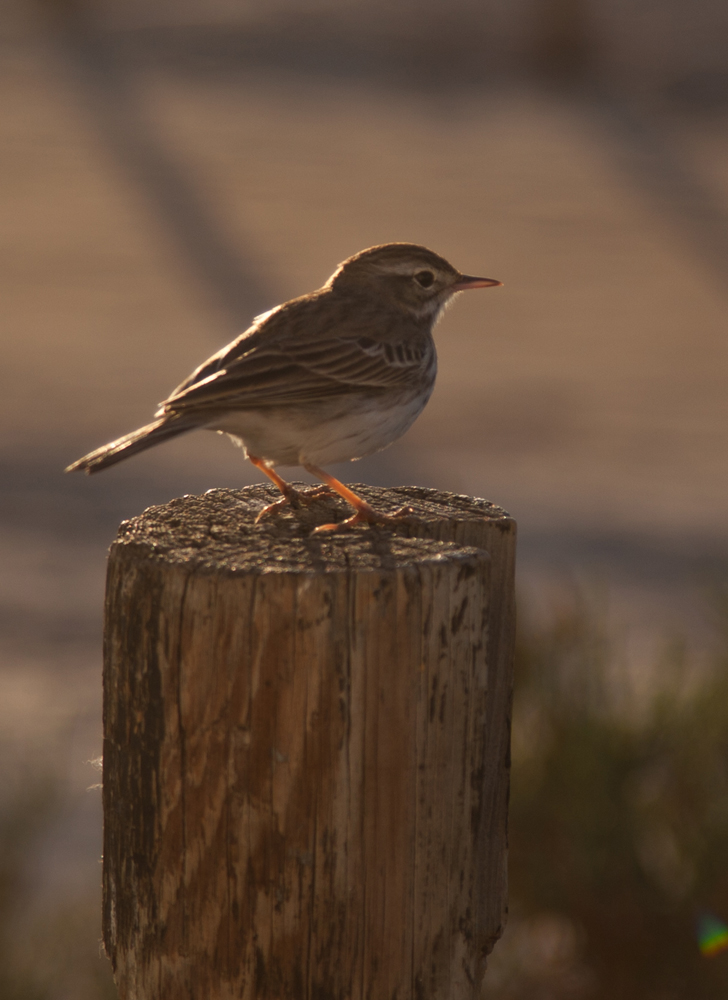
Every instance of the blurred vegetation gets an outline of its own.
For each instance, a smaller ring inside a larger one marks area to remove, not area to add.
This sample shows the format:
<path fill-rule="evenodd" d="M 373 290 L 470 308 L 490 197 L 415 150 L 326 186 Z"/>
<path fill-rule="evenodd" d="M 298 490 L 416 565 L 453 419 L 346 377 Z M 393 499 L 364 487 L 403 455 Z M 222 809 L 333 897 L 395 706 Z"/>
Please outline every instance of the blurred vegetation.
<path fill-rule="evenodd" d="M 511 916 L 507 930 L 492 957 L 484 995 L 490 1000 L 711 1000 L 728 995 L 728 952 L 706 959 L 699 952 L 694 925 L 701 913 L 711 913 L 728 923 L 728 591 L 723 597 L 723 630 L 711 661 L 696 665 L 677 642 L 666 650 L 652 684 L 644 685 L 644 672 L 624 665 L 597 613 L 578 598 L 553 615 L 547 626 L 523 626 L 518 644 L 510 839 Z M 4 1000 L 111 1000 L 115 995 L 108 963 L 99 949 L 99 893 L 85 888 L 75 899 L 45 900 L 35 870 L 39 838 L 52 830 L 61 810 L 63 782 L 59 778 L 35 779 L 11 764 L 0 789 L 0 997 Z"/>
<path fill-rule="evenodd" d="M 23 760 L 3 747 L 3 770 L 0 784 L 0 1000 L 115 1000 L 116 995 L 108 962 L 100 949 L 100 866 L 98 891 L 91 895 L 85 883 L 71 898 L 53 899 L 42 882 L 42 840 L 50 834 L 62 813 L 64 781 L 58 774 Z"/>
<path fill-rule="evenodd" d="M 728 995 L 728 952 L 706 959 L 697 948 L 696 921 L 701 914 L 713 913 L 728 924 L 728 592 L 718 599 L 722 607 L 720 641 L 710 663 L 695 666 L 677 641 L 666 650 L 649 692 L 638 686 L 635 669 L 622 665 L 595 613 L 579 600 L 555 615 L 547 628 L 523 627 L 517 655 L 517 685 L 514 720 L 510 847 L 511 921 L 493 956 L 485 995 L 493 1000 L 580 998 L 634 1000 L 711 1000 Z"/>

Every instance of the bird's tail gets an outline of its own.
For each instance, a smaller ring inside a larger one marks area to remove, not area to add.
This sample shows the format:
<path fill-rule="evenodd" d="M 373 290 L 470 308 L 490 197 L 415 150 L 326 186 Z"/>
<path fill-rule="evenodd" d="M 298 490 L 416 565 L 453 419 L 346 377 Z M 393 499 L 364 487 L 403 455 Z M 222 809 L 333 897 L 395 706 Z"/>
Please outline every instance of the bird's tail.
<path fill-rule="evenodd" d="M 89 474 L 100 471 L 157 444 L 198 427 L 199 423 L 183 417 L 166 415 L 145 426 L 138 429 L 91 452 L 67 467 L 65 472 L 83 471 Z"/>

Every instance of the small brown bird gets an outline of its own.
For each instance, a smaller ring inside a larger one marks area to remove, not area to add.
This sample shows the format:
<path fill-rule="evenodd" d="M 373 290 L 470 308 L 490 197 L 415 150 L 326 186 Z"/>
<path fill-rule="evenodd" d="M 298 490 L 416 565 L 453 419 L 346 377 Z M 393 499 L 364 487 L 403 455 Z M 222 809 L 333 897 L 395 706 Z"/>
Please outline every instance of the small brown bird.
<path fill-rule="evenodd" d="M 416 244 L 389 243 L 364 250 L 342 262 L 321 289 L 286 302 L 255 318 L 245 332 L 201 365 L 160 405 L 153 422 L 94 451 L 69 466 L 66 471 L 96 472 L 181 433 L 201 427 L 228 434 L 244 451 L 248 459 L 276 484 L 284 498 L 260 511 L 258 518 L 288 502 L 307 499 L 333 489 L 355 509 L 354 515 L 338 525 L 325 525 L 316 530 L 334 530 L 360 522 L 387 523 L 402 515 L 384 516 L 319 466 L 365 457 L 386 447 L 406 432 L 426 405 L 434 386 L 438 364 L 431 330 L 451 297 L 462 290 L 501 285 L 498 280 L 463 275 L 438 254 Z M 278 465 L 301 466 L 328 485 L 305 491 L 294 490 L 273 468 Z"/>

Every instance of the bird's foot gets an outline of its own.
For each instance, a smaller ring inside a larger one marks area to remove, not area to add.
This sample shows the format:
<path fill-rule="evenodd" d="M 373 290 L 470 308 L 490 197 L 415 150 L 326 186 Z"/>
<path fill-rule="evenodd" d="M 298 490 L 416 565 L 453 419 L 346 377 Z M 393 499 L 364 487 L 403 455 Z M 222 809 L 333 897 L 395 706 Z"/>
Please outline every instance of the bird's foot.
<path fill-rule="evenodd" d="M 336 495 L 327 484 L 303 490 L 298 490 L 289 485 L 282 498 L 264 507 L 257 515 L 254 523 L 258 524 L 262 519 L 272 513 L 277 513 L 288 505 L 297 510 L 301 505 L 306 506 L 318 497 Z"/>
<path fill-rule="evenodd" d="M 409 506 L 403 507 L 391 515 L 382 514 L 377 512 L 367 504 L 362 501 L 361 506 L 357 507 L 354 514 L 342 522 L 325 524 L 315 528 L 313 533 L 336 532 L 343 532 L 361 523 L 387 525 L 391 525 L 410 522 L 415 512 L 413 508 Z"/>

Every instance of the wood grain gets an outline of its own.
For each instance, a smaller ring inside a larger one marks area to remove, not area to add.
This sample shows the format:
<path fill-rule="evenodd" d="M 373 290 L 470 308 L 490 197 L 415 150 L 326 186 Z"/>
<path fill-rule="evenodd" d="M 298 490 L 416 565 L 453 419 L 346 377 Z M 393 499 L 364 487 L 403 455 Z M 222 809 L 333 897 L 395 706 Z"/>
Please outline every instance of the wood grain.
<path fill-rule="evenodd" d="M 303 998 L 307 1000 L 477 998 L 488 954 L 502 929 L 506 903 L 506 824 L 513 615 L 514 522 L 499 509 L 482 501 L 419 489 L 361 490 L 380 510 L 413 504 L 418 522 L 392 530 L 365 527 L 341 536 L 311 536 L 311 527 L 346 512 L 329 499 L 253 526 L 254 515 L 271 497 L 266 486 L 182 498 L 123 524 L 109 558 L 104 671 L 104 937 L 122 1000 Z"/>

